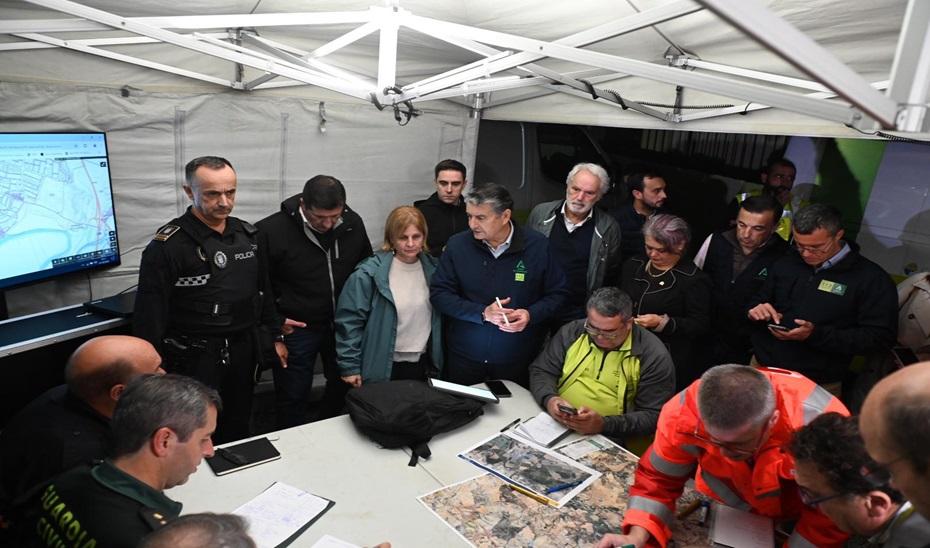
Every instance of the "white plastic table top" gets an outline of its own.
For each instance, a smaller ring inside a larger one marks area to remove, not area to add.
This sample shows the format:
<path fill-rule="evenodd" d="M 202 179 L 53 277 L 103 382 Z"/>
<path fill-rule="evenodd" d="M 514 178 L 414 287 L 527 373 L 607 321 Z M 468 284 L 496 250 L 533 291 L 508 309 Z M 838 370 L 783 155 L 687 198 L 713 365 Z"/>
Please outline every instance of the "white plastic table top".
<path fill-rule="evenodd" d="M 398 547 L 466 546 L 464 542 L 445 524 L 425 508 L 416 498 L 441 487 L 479 474 L 480 470 L 456 457 L 459 451 L 498 431 L 517 417 L 528 418 L 540 412 L 527 390 L 508 382 L 513 397 L 485 406 L 485 414 L 466 426 L 435 438 L 430 444 L 433 456 L 415 467 L 406 466 L 410 457 L 402 450 L 382 449 L 355 429 L 348 415 L 267 434 L 282 455 L 281 459 L 217 478 L 204 461 L 186 484 L 167 490 L 168 497 L 183 503 L 183 513 L 210 512 L 229 512 L 256 496 L 275 481 L 280 481 L 336 502 L 335 506 L 301 535 L 291 546 L 309 547 L 326 533 L 361 546 L 370 546 L 386 540 Z"/>

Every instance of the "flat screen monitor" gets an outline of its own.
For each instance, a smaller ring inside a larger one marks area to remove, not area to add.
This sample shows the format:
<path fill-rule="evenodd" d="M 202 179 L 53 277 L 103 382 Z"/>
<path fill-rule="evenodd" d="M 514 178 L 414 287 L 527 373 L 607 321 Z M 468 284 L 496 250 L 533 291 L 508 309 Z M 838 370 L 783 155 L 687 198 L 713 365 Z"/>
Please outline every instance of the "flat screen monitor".
<path fill-rule="evenodd" d="M 72 273 L 121 264 L 105 133 L 0 133 L 0 290 Z"/>

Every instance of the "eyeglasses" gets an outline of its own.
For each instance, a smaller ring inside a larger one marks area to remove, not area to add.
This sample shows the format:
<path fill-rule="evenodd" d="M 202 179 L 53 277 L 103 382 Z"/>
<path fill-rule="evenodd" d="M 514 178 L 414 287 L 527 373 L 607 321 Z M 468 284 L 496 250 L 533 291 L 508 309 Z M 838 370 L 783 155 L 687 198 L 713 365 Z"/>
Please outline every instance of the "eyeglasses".
<path fill-rule="evenodd" d="M 622 335 L 622 327 L 612 331 L 604 331 L 590 326 L 586 320 L 583 327 L 586 333 L 593 337 L 601 338 L 607 340 L 614 340 L 618 338 Z"/>
<path fill-rule="evenodd" d="M 825 253 L 833 242 L 831 240 L 826 242 L 812 246 L 797 244 L 799 243 L 795 242 L 795 246 L 799 253 L 807 252 L 816 255 L 820 255 Z"/>
<path fill-rule="evenodd" d="M 809 507 L 814 508 L 823 503 L 831 500 L 845 496 L 848 493 L 837 493 L 818 497 L 813 493 L 807 489 L 801 486 L 797 486 L 802 503 Z"/>
<path fill-rule="evenodd" d="M 751 456 L 756 454 L 770 430 L 773 423 L 770 419 L 766 426 L 752 444 L 752 449 L 747 448 L 746 443 L 741 447 L 727 442 L 723 442 L 701 434 L 696 428 L 690 435 L 695 438 L 701 441 L 719 448 L 726 451 L 745 456 Z"/>
<path fill-rule="evenodd" d="M 862 467 L 861 472 L 862 477 L 875 487 L 888 485 L 888 480 L 891 476 L 890 469 L 892 465 L 905 459 L 907 456 L 900 456 L 884 464 L 876 463 Z"/>

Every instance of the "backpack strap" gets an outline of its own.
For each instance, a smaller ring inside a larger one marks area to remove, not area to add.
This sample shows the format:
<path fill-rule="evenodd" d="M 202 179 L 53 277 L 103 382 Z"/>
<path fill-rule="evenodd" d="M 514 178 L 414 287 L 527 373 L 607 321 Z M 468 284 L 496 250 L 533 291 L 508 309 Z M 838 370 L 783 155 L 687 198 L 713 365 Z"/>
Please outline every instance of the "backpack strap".
<path fill-rule="evenodd" d="M 417 465 L 419 458 L 429 459 L 431 456 L 431 451 L 428 446 L 428 440 L 426 441 L 420 442 L 410 445 L 411 453 L 411 458 L 407 466 L 413 467 Z"/>

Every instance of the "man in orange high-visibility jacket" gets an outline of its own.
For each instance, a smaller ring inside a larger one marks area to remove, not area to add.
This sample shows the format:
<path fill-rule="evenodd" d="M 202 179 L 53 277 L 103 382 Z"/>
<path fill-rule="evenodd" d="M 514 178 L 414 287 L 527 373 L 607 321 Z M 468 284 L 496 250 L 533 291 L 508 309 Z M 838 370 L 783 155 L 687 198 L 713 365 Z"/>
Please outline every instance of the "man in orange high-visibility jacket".
<path fill-rule="evenodd" d="M 799 373 L 771 368 L 754 368 L 738 365 L 721 365 L 710 369 L 697 381 L 666 403 L 660 413 L 655 441 L 640 460 L 622 527 L 625 534 L 607 534 L 597 548 L 611 548 L 631 544 L 637 546 L 666 546 L 670 539 L 676 501 L 689 477 L 694 477 L 696 489 L 717 502 L 779 520 L 797 520 L 793 533 L 785 545 L 791 548 L 841 547 L 847 538 L 825 515 L 801 502 L 794 476 L 794 459 L 784 448 L 796 430 L 823 412 L 832 411 L 849 415 L 843 404 L 829 393 Z"/>

